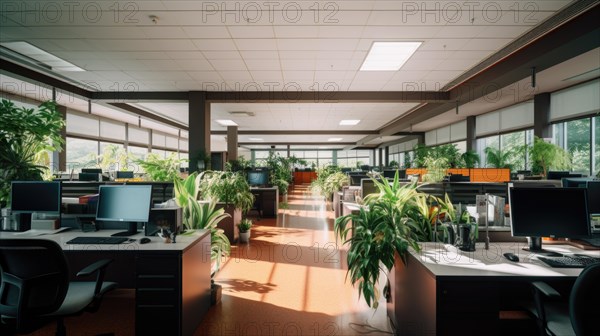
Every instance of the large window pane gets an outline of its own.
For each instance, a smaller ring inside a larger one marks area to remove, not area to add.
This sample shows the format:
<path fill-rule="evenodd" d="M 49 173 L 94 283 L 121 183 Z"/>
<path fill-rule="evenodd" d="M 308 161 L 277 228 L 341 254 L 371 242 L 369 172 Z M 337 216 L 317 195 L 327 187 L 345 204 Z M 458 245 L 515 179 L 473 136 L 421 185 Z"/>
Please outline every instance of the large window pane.
<path fill-rule="evenodd" d="M 524 170 L 526 166 L 526 162 L 525 155 L 524 151 L 520 151 L 525 144 L 525 131 L 520 131 L 502 135 L 500 141 L 501 139 L 501 149 L 503 153 L 511 151 L 521 154 L 512 156 L 512 162 L 514 170 Z"/>
<path fill-rule="evenodd" d="M 98 142 L 96 141 L 79 139 L 75 138 L 67 137 L 66 144 L 67 152 L 66 150 L 67 171 L 69 172 L 80 173 L 81 168 L 94 167 L 97 165 L 97 160 Z"/>
<path fill-rule="evenodd" d="M 117 144 L 105 142 L 100 142 L 100 152 L 99 163 L 103 170 L 108 171 L 116 171 L 123 170 L 127 165 L 127 152 L 122 144 Z"/>
<path fill-rule="evenodd" d="M 138 159 L 145 159 L 145 158 L 148 153 L 148 149 L 144 147 L 130 146 L 128 146 L 128 148 L 130 163 L 128 167 L 127 166 L 128 170 L 132 170 L 136 173 L 144 172 L 143 171 L 143 169 L 138 165 L 133 162 L 134 161 Z"/>
<path fill-rule="evenodd" d="M 591 118 L 586 118 L 583 119 L 566 122 L 566 149 L 571 155 L 573 164 L 572 171 L 588 175 L 590 174 L 590 160 L 591 156 L 590 151 L 590 128 Z"/>
<path fill-rule="evenodd" d="M 598 174 L 600 171 L 600 117 L 595 117 L 593 118 L 594 126 L 594 158 L 595 164 L 594 171 L 594 175 Z"/>

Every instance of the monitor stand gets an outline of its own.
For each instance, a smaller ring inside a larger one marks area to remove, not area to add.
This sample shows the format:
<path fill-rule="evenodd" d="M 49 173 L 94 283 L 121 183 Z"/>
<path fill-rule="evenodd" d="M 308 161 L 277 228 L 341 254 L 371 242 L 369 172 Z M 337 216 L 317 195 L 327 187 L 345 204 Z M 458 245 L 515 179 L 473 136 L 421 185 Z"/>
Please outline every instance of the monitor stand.
<path fill-rule="evenodd" d="M 137 228 L 137 222 L 129 222 L 128 225 L 128 230 L 126 231 L 118 232 L 114 234 L 110 235 L 113 236 L 121 237 L 126 236 L 130 236 L 134 235 L 138 233 Z"/>
<path fill-rule="evenodd" d="M 563 255 L 561 254 L 553 251 L 545 250 L 542 248 L 542 238 L 540 237 L 527 237 L 528 243 L 528 247 L 524 247 L 523 250 L 528 251 L 532 253 L 539 254 L 544 256 L 555 257 L 559 257 Z"/>

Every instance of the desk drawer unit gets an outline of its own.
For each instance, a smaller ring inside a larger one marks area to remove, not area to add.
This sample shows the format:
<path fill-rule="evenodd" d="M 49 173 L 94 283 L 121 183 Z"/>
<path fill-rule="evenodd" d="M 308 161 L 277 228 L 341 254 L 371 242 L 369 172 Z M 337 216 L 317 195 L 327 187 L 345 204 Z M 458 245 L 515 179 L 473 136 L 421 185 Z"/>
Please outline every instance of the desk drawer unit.
<path fill-rule="evenodd" d="M 171 254 L 141 254 L 136 259 L 136 335 L 155 335 L 159 334 L 170 335 L 181 335 L 181 329 L 181 274 L 181 254 L 175 253 Z"/>

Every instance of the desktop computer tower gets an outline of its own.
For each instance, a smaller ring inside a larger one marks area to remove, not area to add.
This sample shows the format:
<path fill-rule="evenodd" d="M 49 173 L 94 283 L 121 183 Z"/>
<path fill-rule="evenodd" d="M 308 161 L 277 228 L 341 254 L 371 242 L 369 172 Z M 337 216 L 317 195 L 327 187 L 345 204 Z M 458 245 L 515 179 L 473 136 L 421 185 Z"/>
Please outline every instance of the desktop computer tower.
<path fill-rule="evenodd" d="M 149 220 L 145 227 L 145 236 L 156 236 L 158 232 L 160 232 L 161 228 L 168 228 L 172 232 L 176 232 L 178 233 L 182 231 L 182 208 L 178 207 L 173 207 L 171 208 L 152 208 L 150 211 Z"/>

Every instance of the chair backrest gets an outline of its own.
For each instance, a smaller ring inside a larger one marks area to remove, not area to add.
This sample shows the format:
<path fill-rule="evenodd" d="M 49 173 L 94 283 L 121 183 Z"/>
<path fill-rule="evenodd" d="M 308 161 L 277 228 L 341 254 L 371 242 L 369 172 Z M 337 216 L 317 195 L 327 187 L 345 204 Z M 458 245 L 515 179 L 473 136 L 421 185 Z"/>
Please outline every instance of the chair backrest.
<path fill-rule="evenodd" d="M 17 330 L 22 330 L 29 324 L 33 324 L 42 315 L 54 312 L 61 306 L 68 290 L 69 280 L 67 261 L 61 248 L 56 242 L 42 239 L 0 239 L 0 315 L 16 319 Z"/>
<path fill-rule="evenodd" d="M 571 323 L 576 335 L 597 335 L 599 325 L 597 320 L 600 315 L 600 263 L 596 263 L 586 267 L 580 274 L 574 284 L 569 300 L 569 312 L 571 319 Z"/>

